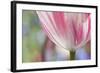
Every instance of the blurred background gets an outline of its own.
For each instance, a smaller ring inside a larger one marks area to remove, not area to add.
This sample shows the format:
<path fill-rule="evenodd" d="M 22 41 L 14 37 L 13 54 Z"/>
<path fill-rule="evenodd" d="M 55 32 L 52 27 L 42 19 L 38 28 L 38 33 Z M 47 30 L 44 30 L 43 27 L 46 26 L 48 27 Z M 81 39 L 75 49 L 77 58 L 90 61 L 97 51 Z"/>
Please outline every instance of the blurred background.
<path fill-rule="evenodd" d="M 22 62 L 26 63 L 29 62 L 38 62 L 53 61 L 65 61 L 69 60 L 69 53 L 67 50 L 66 52 L 62 50 L 58 50 L 59 46 L 58 48 L 46 35 L 42 29 L 40 25 L 40 22 L 36 13 L 36 11 L 30 10 L 23 10 L 22 15 L 22 36 L 23 34 L 22 41 Z M 91 58 L 91 49 L 90 45 L 91 47 L 90 42 L 91 44 L 90 40 L 85 46 L 80 49 L 79 48 L 76 52 L 75 59 L 78 60 L 86 60 Z"/>

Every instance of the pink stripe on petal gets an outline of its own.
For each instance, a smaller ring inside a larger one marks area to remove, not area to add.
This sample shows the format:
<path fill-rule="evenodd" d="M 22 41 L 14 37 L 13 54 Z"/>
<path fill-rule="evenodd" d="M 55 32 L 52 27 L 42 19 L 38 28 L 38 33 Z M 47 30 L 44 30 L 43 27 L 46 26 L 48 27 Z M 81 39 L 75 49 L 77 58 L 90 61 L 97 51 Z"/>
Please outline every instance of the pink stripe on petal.
<path fill-rule="evenodd" d="M 91 23 L 90 14 L 87 19 L 88 21 L 88 25 L 87 23 L 88 27 L 88 31 L 86 37 L 86 41 L 88 38 L 89 36 L 90 38 L 89 33 L 90 35 L 91 25 L 90 26 Z"/>
<path fill-rule="evenodd" d="M 58 26 L 58 31 L 59 31 L 61 35 L 65 35 L 66 27 L 65 21 L 63 20 L 65 20 L 64 17 L 64 13 L 62 12 L 53 12 L 53 17 L 55 21 L 57 28 Z"/>
<path fill-rule="evenodd" d="M 77 35 L 77 44 L 81 43 L 81 42 L 83 39 L 83 27 L 81 25 L 79 29 L 77 32 L 78 32 Z"/>

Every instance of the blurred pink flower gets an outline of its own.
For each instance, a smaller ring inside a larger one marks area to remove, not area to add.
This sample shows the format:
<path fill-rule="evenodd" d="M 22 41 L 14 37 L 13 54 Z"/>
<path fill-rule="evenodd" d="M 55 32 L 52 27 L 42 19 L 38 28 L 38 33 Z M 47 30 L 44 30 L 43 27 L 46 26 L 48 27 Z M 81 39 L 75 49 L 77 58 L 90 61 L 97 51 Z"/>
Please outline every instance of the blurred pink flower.
<path fill-rule="evenodd" d="M 88 13 L 72 13 L 68 12 L 70 13 L 66 12 L 67 13 L 61 12 L 49 12 L 41 11 L 37 11 L 37 13 L 41 23 L 43 29 L 46 33 L 46 34 L 52 42 L 53 42 L 58 46 L 63 48 L 67 50 L 74 50 L 83 46 L 90 40 L 90 29 L 91 31 L 90 24 L 90 14 Z"/>

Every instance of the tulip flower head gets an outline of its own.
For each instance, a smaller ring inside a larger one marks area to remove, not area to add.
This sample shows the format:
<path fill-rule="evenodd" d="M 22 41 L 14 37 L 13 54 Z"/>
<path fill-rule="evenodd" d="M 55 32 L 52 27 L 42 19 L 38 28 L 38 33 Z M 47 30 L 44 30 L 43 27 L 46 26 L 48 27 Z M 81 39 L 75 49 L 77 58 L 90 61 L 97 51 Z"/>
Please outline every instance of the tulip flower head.
<path fill-rule="evenodd" d="M 41 11 L 37 11 L 37 14 L 39 18 L 41 25 L 46 34 L 52 42 L 58 46 L 64 48 L 62 49 L 71 50 L 75 50 L 84 46 L 90 39 L 90 28 L 91 30 L 90 26 L 91 28 L 90 23 L 90 14 L 88 13 L 83 13 L 65 12 L 66 13 L 62 12 L 51 12 Z"/>

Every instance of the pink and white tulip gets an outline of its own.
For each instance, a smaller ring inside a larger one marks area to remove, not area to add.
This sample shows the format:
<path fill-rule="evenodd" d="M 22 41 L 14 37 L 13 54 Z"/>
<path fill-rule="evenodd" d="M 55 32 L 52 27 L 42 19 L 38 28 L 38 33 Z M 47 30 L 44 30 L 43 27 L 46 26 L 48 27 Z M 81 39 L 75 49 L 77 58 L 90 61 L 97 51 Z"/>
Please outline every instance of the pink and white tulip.
<path fill-rule="evenodd" d="M 58 46 L 63 48 L 67 50 L 75 50 L 79 48 L 84 46 L 90 39 L 90 32 L 91 28 L 90 23 L 91 22 L 90 15 L 89 13 L 71 13 L 65 12 L 67 13 L 61 12 L 51 12 L 41 11 L 37 11 L 37 14 L 39 18 L 43 29 L 46 33 L 46 34 L 52 42 L 53 42 Z"/>

